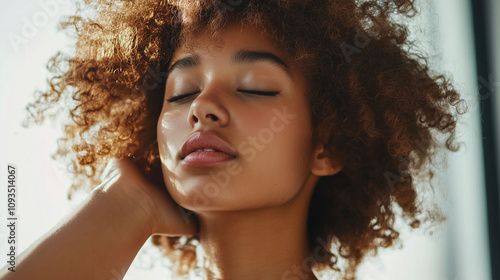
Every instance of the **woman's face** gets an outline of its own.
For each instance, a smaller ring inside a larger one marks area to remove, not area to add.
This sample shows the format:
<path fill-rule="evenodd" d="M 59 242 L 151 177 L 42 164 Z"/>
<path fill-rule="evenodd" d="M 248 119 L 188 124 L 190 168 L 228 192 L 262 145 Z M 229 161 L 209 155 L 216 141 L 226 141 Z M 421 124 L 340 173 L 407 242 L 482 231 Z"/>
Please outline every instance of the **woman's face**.
<path fill-rule="evenodd" d="M 176 50 L 171 62 L 165 90 L 165 100 L 158 124 L 158 140 L 163 172 L 167 189 L 175 201 L 182 206 L 193 211 L 253 209 L 284 204 L 289 201 L 302 189 L 311 173 L 311 161 L 313 157 L 312 133 L 310 113 L 305 95 L 305 81 L 291 61 L 285 60 L 284 54 L 258 29 L 249 29 L 234 25 L 225 29 L 222 34 L 223 46 L 217 49 L 214 40 L 207 36 L 197 38 L 188 50 L 185 45 Z"/>

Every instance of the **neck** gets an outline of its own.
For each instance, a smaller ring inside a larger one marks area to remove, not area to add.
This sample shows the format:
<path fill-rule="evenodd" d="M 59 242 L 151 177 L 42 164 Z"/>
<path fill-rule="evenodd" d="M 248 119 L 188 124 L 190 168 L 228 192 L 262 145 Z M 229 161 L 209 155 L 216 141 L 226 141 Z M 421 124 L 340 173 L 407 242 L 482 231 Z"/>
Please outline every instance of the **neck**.
<path fill-rule="evenodd" d="M 220 279 L 229 280 L 236 279 L 240 280 L 251 279 L 292 279 L 317 280 L 309 265 L 311 265 L 307 243 L 307 211 L 311 195 L 302 195 L 300 199 L 294 199 L 283 205 L 246 211 L 225 212 L 220 211 L 198 213 L 200 224 L 200 240 L 204 255 L 204 280 L 211 280 Z"/>

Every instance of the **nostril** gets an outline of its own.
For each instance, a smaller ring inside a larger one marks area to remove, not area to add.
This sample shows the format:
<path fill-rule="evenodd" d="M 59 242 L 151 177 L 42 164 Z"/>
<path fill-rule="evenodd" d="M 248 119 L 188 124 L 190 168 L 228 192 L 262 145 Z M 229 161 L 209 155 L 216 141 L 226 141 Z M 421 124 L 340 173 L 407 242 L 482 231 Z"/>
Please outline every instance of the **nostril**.
<path fill-rule="evenodd" d="M 214 121 L 217 121 L 218 120 L 217 116 L 213 115 L 214 114 L 210 114 L 206 116 L 209 117 Z"/>
<path fill-rule="evenodd" d="M 217 115 L 209 113 L 210 114 L 205 114 L 205 118 L 201 118 L 201 119 L 197 117 L 197 116 L 193 114 L 191 117 L 193 122 L 195 123 L 202 122 L 219 122 L 220 119 L 219 118 Z"/>

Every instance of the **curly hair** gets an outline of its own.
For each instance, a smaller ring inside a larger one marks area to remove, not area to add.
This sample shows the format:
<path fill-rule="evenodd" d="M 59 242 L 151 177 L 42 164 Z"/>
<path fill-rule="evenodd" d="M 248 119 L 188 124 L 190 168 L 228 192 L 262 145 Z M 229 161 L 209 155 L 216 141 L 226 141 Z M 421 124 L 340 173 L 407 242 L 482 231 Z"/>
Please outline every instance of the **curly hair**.
<path fill-rule="evenodd" d="M 433 168 L 438 149 L 443 146 L 450 151 L 457 151 L 459 146 L 455 141 L 455 129 L 458 115 L 465 112 L 464 102 L 446 78 L 431 72 L 424 56 L 417 52 L 408 38 L 408 27 L 395 19 L 415 16 L 416 8 L 413 0 L 319 0 L 315 1 L 293 0 L 230 1 L 202 0 L 189 1 L 185 0 L 85 0 L 82 8 L 61 23 L 61 29 L 74 28 L 76 36 L 75 53 L 68 57 L 58 53 L 47 65 L 52 74 L 48 90 L 41 92 L 27 108 L 35 122 L 41 123 L 55 104 L 70 104 L 71 121 L 65 126 L 65 137 L 61 139 L 55 156 L 69 161 L 75 179 L 68 196 L 79 188 L 92 188 L 99 184 L 99 177 L 106 162 L 113 157 L 132 157 L 143 173 L 159 186 L 164 187 L 157 144 L 156 125 L 163 104 L 166 70 L 176 48 L 203 33 L 218 38 L 225 26 L 235 23 L 262 28 L 299 66 L 309 85 L 307 96 L 310 104 L 314 139 L 325 144 L 326 155 L 342 163 L 343 169 L 337 174 L 320 178 L 311 199 L 308 217 L 308 244 L 310 251 L 328 257 L 315 260 L 315 267 L 321 270 L 329 267 L 343 274 L 343 279 L 355 279 L 356 268 L 369 253 L 376 253 L 378 248 L 392 246 L 400 234 L 394 227 L 395 217 L 402 217 L 413 229 L 425 222 L 439 222 L 445 218 L 437 209 L 425 209 L 417 197 L 419 184 L 432 190 Z M 194 267 L 199 236 L 179 238 L 154 236 L 153 242 L 162 247 L 174 263 L 177 274 L 184 274 Z M 447 138 L 443 145 L 437 138 L 442 135 Z M 339 258 L 343 258 L 346 267 L 339 267 Z M 84 16 L 87 9 L 95 13 Z"/>

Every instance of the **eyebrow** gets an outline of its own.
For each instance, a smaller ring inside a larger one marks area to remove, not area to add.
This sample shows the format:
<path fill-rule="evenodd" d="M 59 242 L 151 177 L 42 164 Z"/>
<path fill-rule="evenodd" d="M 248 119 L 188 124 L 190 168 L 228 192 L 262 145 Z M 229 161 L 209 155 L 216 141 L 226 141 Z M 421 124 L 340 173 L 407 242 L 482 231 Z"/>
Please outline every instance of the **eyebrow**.
<path fill-rule="evenodd" d="M 272 53 L 259 51 L 240 50 L 236 53 L 232 59 L 232 63 L 251 63 L 261 61 L 269 62 L 277 66 L 283 70 L 291 77 L 290 67 L 281 59 L 277 56 Z M 200 57 L 197 55 L 192 55 L 178 60 L 174 63 L 172 65 L 168 71 L 168 74 L 174 70 L 177 70 L 186 68 L 195 67 L 200 65 Z"/>
<path fill-rule="evenodd" d="M 233 58 L 233 62 L 238 63 L 243 63 L 247 62 L 250 63 L 260 61 L 264 61 L 269 62 L 281 68 L 291 77 L 289 66 L 281 59 L 272 53 L 268 52 L 242 50 L 237 52 Z"/>
<path fill-rule="evenodd" d="M 193 67 L 200 65 L 200 59 L 198 55 L 193 55 L 178 60 L 174 63 L 172 65 L 167 72 L 167 74 L 170 74 L 173 70 L 180 69 L 188 68 Z"/>

